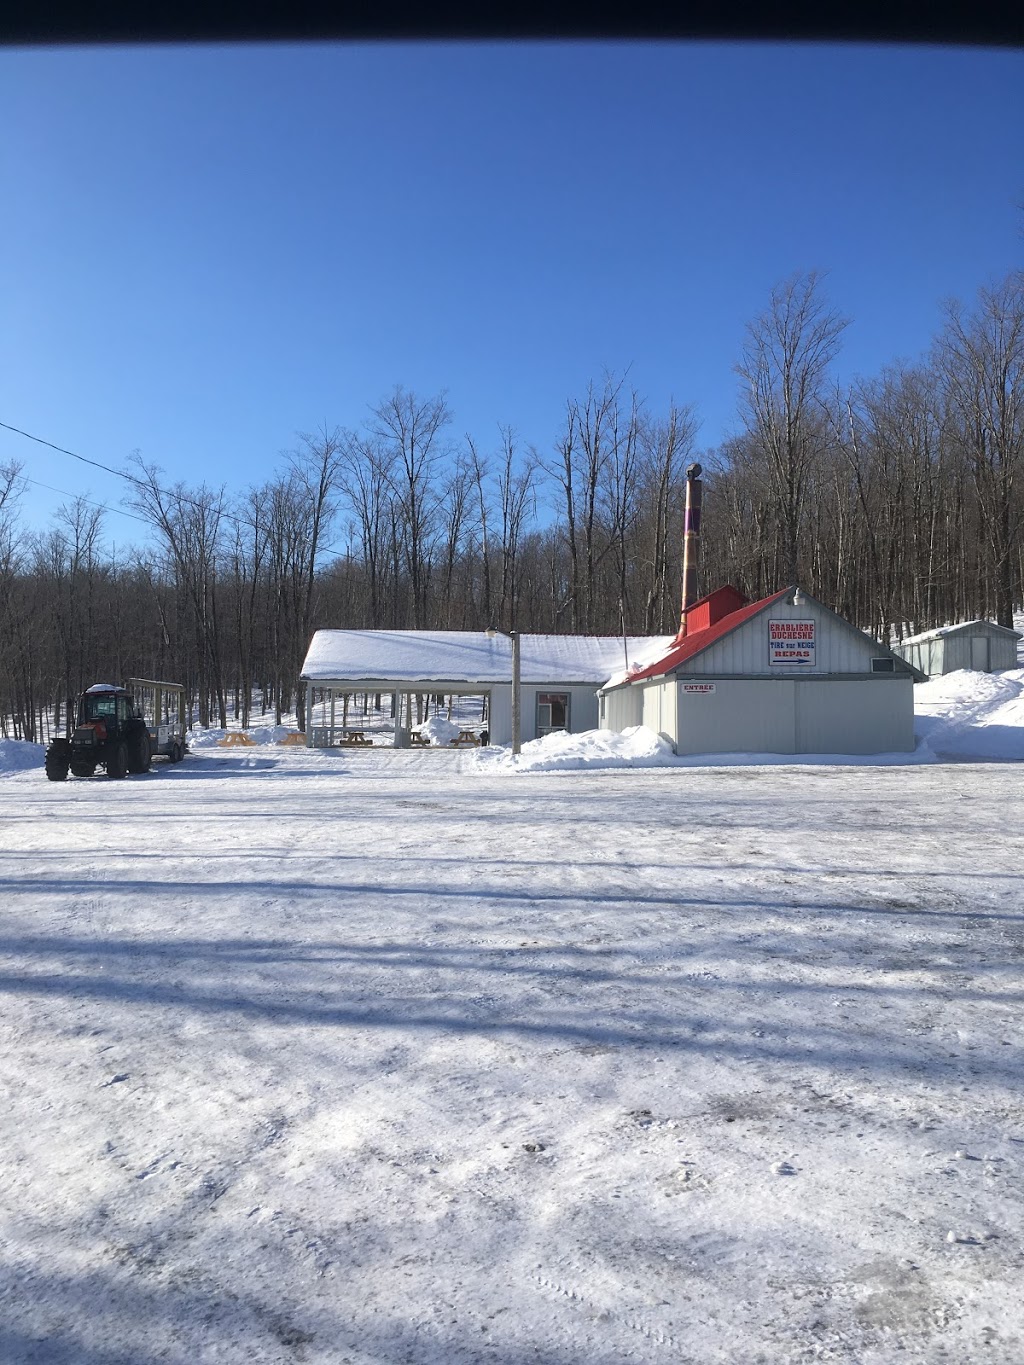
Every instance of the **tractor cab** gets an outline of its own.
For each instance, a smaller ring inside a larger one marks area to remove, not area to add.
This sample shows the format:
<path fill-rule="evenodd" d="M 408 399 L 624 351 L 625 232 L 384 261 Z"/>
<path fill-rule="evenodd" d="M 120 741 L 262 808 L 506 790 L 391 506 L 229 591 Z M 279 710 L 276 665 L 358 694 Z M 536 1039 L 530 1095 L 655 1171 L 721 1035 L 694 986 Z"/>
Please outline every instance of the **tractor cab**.
<path fill-rule="evenodd" d="M 97 685 L 84 693 L 80 698 L 78 723 L 79 727 L 100 727 L 110 736 L 122 732 L 129 721 L 138 714 L 132 695 L 125 689 L 111 686 Z"/>

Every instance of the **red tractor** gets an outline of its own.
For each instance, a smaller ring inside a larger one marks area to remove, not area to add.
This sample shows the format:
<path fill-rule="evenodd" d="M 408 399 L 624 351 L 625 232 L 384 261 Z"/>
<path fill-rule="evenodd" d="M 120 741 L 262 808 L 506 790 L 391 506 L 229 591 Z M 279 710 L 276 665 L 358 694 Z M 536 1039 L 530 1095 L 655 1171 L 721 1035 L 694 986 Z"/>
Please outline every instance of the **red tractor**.
<path fill-rule="evenodd" d="M 46 777 L 52 781 L 65 781 L 69 773 L 77 777 L 91 777 L 99 766 L 105 767 L 107 777 L 122 778 L 131 773 L 148 772 L 154 754 L 164 754 L 173 762 L 180 762 L 185 752 L 183 708 L 183 690 L 180 685 L 131 680 L 126 688 L 98 683 L 79 696 L 77 724 L 70 738 L 52 740 L 45 756 Z M 154 694 L 155 718 L 146 721 L 142 698 Z M 178 716 L 173 719 L 165 713 L 174 699 L 178 702 Z"/>

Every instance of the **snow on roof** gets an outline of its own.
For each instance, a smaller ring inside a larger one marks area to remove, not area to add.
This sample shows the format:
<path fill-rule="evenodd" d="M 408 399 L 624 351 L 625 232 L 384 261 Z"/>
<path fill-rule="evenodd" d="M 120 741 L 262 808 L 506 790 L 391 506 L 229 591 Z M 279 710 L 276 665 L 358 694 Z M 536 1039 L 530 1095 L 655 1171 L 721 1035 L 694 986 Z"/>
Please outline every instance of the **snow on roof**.
<path fill-rule="evenodd" d="M 511 679 L 511 640 L 503 634 L 491 639 L 481 631 L 346 630 L 319 630 L 312 640 L 300 675 L 310 682 L 356 681 L 509 683 Z M 622 674 L 627 654 L 631 665 L 642 657 L 663 653 L 674 637 L 634 637 L 606 636 L 541 635 L 524 633 L 521 637 L 521 676 L 524 683 L 604 683 L 615 670 Z"/>
<path fill-rule="evenodd" d="M 1018 639 L 1022 638 L 1021 633 L 985 620 L 977 619 L 966 622 L 947 625 L 903 639 L 892 647 L 897 650 L 904 646 L 927 642 L 961 632 L 977 631 L 981 629 L 1014 635 Z"/>
<path fill-rule="evenodd" d="M 604 686 L 608 688 L 616 687 L 647 674 L 651 666 L 664 657 L 676 640 L 676 636 L 661 636 L 657 637 L 641 637 L 636 642 L 637 647 L 633 648 L 634 641 L 630 640 L 629 661 L 628 669 L 622 667 L 623 653 L 620 639 L 619 666 L 607 679 Z"/>
<path fill-rule="evenodd" d="M 106 683 L 97 683 L 86 689 L 86 693 L 101 693 L 113 691 L 120 691 L 125 690 L 114 684 Z"/>

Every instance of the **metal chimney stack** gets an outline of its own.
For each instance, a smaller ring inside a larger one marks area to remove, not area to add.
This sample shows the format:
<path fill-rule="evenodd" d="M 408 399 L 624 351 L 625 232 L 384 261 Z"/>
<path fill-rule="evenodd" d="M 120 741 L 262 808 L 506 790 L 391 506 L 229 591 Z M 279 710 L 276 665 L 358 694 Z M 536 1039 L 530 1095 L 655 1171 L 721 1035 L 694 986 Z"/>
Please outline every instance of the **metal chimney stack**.
<path fill-rule="evenodd" d="M 701 464 L 694 463 L 686 468 L 686 492 L 684 522 L 682 591 L 680 626 L 677 639 L 682 640 L 687 634 L 687 613 L 691 605 L 698 599 L 697 574 L 702 498 Z"/>

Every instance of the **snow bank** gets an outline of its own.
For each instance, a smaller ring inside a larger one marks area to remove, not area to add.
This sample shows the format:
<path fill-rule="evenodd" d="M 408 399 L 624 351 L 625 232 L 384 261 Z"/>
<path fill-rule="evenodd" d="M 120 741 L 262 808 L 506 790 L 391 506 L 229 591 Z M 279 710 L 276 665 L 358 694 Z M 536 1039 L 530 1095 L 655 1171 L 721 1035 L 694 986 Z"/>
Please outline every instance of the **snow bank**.
<path fill-rule="evenodd" d="M 0 739 L 0 776 L 29 770 L 34 768 L 43 769 L 45 755 L 45 746 L 41 744 L 9 739 Z"/>
<path fill-rule="evenodd" d="M 927 744 L 920 743 L 914 753 L 887 753 L 871 755 L 817 754 L 786 754 L 743 752 L 711 753 L 676 756 L 667 741 L 645 727 L 637 726 L 620 733 L 597 729 L 576 735 L 560 732 L 524 744 L 518 761 L 513 758 L 509 748 L 482 750 L 470 756 L 470 768 L 489 775 L 502 772 L 531 773 L 566 770 L 625 768 L 809 765 L 888 766 L 935 762 L 936 755 Z"/>
<path fill-rule="evenodd" d="M 990 674 L 960 669 L 915 687 L 915 733 L 936 755 L 1007 761 L 1024 761 L 1024 668 Z"/>
<path fill-rule="evenodd" d="M 646 727 L 636 726 L 619 733 L 606 730 L 593 730 L 577 734 L 558 732 L 524 744 L 517 760 L 508 749 L 482 749 L 471 754 L 471 768 L 490 774 L 498 771 L 539 772 L 572 769 L 601 769 L 627 767 L 657 767 L 673 765 L 679 762 L 668 743 Z"/>
<path fill-rule="evenodd" d="M 421 724 L 418 728 L 419 733 L 428 740 L 431 745 L 437 747 L 448 747 L 458 739 L 460 732 L 460 727 L 438 714 Z"/>

